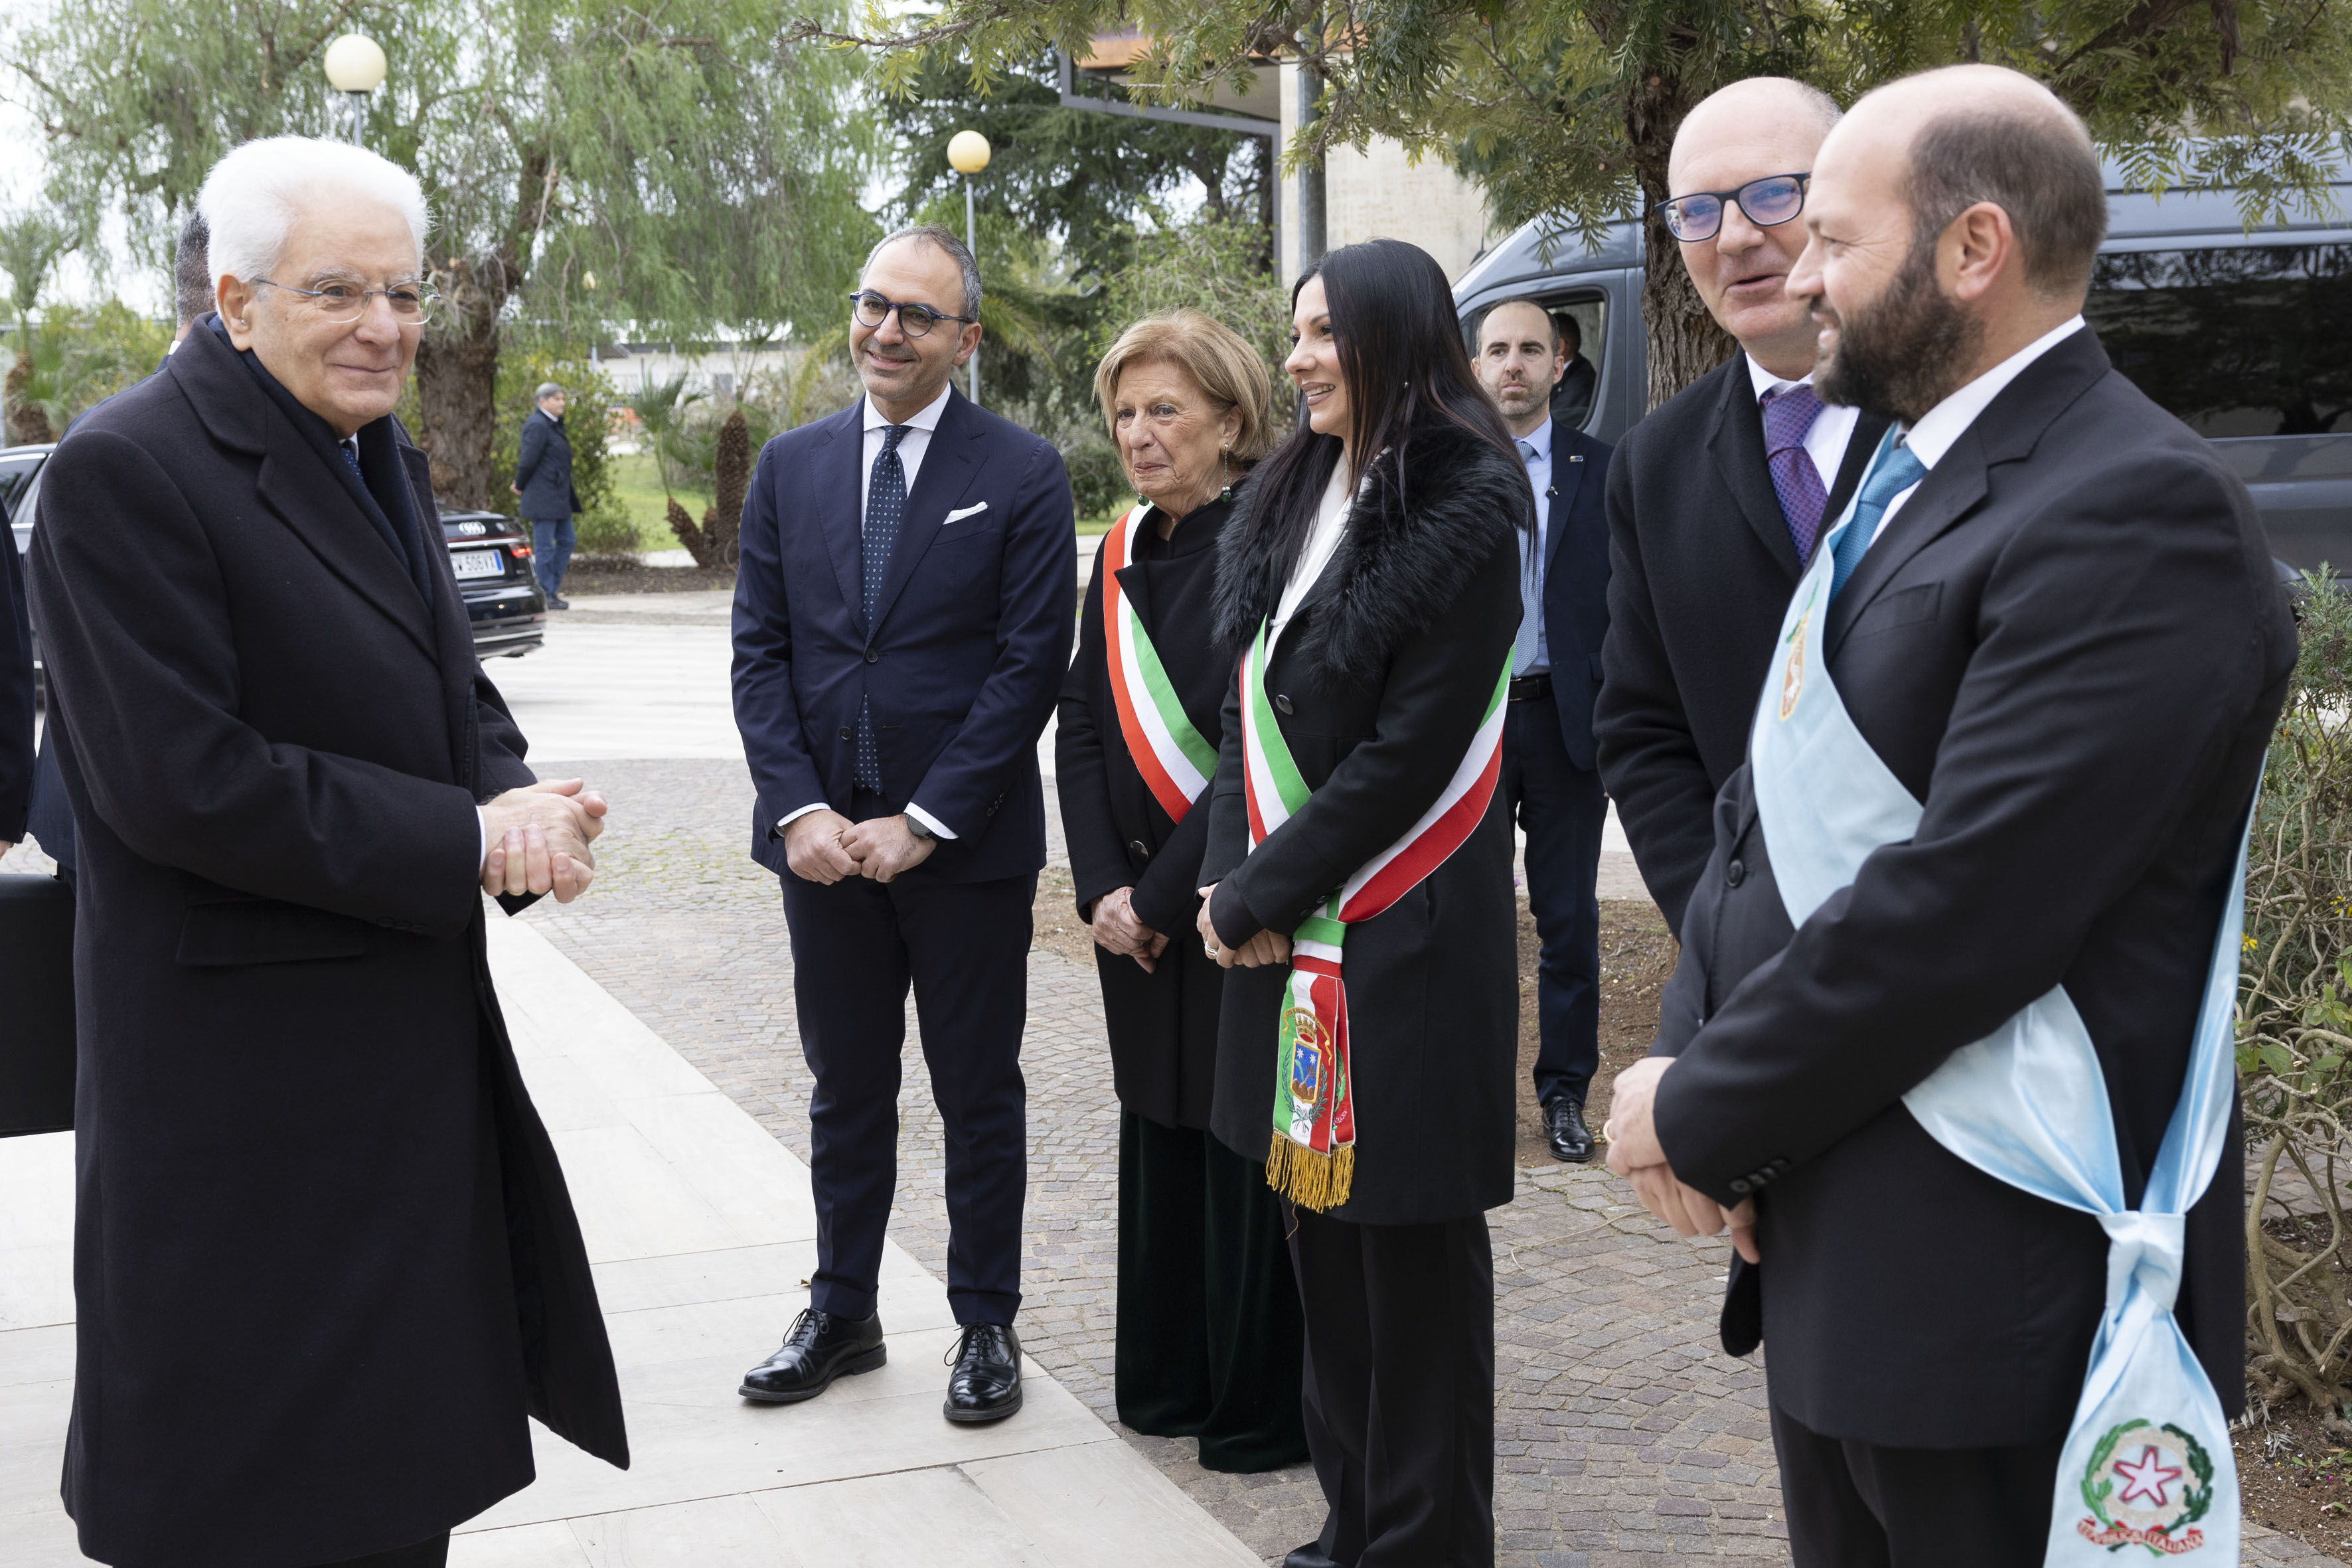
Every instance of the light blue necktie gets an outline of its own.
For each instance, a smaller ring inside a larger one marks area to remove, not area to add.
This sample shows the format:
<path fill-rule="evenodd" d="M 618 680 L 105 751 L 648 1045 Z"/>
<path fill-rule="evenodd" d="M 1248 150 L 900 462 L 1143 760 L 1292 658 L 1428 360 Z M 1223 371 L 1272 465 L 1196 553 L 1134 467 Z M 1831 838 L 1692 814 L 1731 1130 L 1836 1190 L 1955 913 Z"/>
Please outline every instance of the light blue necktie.
<path fill-rule="evenodd" d="M 1922 480 L 1927 469 L 1906 445 L 1894 444 L 1881 457 L 1862 487 L 1853 519 L 1834 545 L 1831 601 L 1846 583 L 1875 535 L 1887 507 L 1895 497 Z"/>
<path fill-rule="evenodd" d="M 1528 558 L 1539 546 L 1537 535 L 1522 535 L 1520 550 L 1522 560 L 1520 581 L 1523 613 L 1515 641 L 1511 668 L 1514 676 L 1525 674 L 1537 657 L 1541 612 L 1540 596 L 1540 565 L 1529 570 Z M 1530 441 L 1521 438 L 1516 442 L 1525 463 L 1532 463 L 1538 455 Z"/>

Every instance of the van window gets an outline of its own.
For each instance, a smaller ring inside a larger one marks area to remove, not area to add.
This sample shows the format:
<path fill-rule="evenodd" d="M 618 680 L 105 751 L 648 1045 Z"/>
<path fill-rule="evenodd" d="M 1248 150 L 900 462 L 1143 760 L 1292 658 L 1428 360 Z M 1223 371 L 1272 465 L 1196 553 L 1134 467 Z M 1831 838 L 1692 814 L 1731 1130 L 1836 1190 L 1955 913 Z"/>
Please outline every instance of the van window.
<path fill-rule="evenodd" d="M 2116 366 L 2152 399 L 2207 437 L 2352 433 L 2352 244 L 2325 244 L 2108 253 L 2098 256 L 2085 313 Z"/>
<path fill-rule="evenodd" d="M 1584 429 L 1597 410 L 1601 363 L 1607 342 L 1607 298 L 1597 293 L 1557 294 L 1531 290 L 1529 296 L 1542 301 L 1570 350 L 1570 360 L 1552 395 L 1551 411 L 1555 422 L 1569 428 Z M 1468 328 L 1466 348 L 1475 359 L 1478 331 L 1486 313 L 1484 310 Z"/>
<path fill-rule="evenodd" d="M 0 520 L 12 520 L 20 492 L 27 488 L 32 478 L 46 459 L 47 453 L 37 451 L 0 455 Z"/>

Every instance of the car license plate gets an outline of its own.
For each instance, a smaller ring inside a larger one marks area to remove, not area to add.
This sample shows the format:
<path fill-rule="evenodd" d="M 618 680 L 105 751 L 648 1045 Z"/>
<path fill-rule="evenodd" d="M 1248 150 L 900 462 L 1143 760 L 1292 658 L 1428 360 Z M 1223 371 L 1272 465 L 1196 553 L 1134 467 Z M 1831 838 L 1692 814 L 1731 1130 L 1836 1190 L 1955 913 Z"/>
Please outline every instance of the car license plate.
<path fill-rule="evenodd" d="M 452 560 L 455 575 L 461 580 L 474 578 L 503 576 L 505 569 L 504 552 L 494 550 L 477 550 L 453 552 Z"/>

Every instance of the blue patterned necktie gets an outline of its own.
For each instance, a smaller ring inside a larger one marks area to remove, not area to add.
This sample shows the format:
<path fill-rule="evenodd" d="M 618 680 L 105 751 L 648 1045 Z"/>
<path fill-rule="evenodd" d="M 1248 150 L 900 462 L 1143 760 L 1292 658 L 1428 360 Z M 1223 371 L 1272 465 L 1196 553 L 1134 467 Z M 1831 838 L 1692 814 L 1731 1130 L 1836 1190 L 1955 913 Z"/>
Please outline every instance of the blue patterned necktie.
<path fill-rule="evenodd" d="M 872 467 L 861 544 L 862 602 L 869 645 L 877 631 L 875 621 L 879 592 L 903 519 L 907 496 L 905 471 L 897 449 L 910 426 L 897 424 L 884 427 L 882 447 Z M 881 793 L 878 750 L 871 720 L 869 700 L 862 696 L 856 729 L 856 784 L 873 793 Z"/>
<path fill-rule="evenodd" d="M 1537 657 L 1541 612 L 1539 567 L 1534 571 L 1528 570 L 1528 556 L 1538 545 L 1533 536 L 1522 535 L 1520 549 L 1523 566 L 1519 575 L 1523 612 L 1513 651 L 1511 669 L 1514 677 L 1526 674 Z M 1529 439 L 1520 438 L 1516 442 L 1524 464 L 1531 464 L 1538 455 Z"/>
<path fill-rule="evenodd" d="M 1876 534 L 1882 518 L 1895 497 L 1921 481 L 1927 470 L 1907 447 L 1896 443 L 1883 454 L 1862 486 L 1852 521 L 1835 543 L 1831 596 L 1832 603 Z"/>

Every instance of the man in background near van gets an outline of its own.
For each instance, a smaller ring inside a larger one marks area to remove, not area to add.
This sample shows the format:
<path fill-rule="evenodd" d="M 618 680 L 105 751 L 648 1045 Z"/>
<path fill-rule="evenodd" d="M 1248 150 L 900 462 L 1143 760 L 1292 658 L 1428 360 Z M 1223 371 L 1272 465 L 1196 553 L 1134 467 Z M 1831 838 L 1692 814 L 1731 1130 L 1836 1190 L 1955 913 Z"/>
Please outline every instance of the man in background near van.
<path fill-rule="evenodd" d="M 551 383 L 540 385 L 535 395 L 536 407 L 520 432 L 513 491 L 520 499 L 520 511 L 531 529 L 535 570 L 551 608 L 563 611 L 571 606 L 558 594 L 575 544 L 572 517 L 580 509 L 572 475 L 572 455 L 562 423 L 566 404 L 564 389 Z"/>
<path fill-rule="evenodd" d="M 1594 764 L 1592 718 L 1601 647 L 1607 627 L 1608 531 L 1603 499 L 1612 448 L 1553 416 L 1554 393 L 1573 352 L 1556 325 L 1562 320 L 1531 299 L 1515 299 L 1493 305 L 1480 322 L 1475 373 L 1504 417 L 1534 490 L 1538 527 L 1532 542 L 1521 536 L 1523 617 L 1513 652 L 1503 742 L 1501 784 L 1514 820 L 1526 835 L 1526 884 L 1540 942 L 1538 984 L 1539 1047 L 1532 1076 L 1550 1153 L 1561 1162 L 1591 1161 L 1595 1145 L 1581 1113 L 1598 1061 L 1598 915 L 1596 882 L 1607 805 Z"/>
<path fill-rule="evenodd" d="M 1844 508 L 1886 422 L 1819 402 L 1811 387 L 1818 327 L 1782 285 L 1806 244 L 1801 216 L 1813 155 L 1841 113 L 1826 94 L 1789 79 L 1761 78 L 1733 84 L 1702 101 L 1684 121 L 1671 154 L 1666 218 L 1688 273 L 1708 311 L 1742 351 L 1650 414 L 1622 438 L 1610 476 L 1608 508 L 1612 564 L 1603 682 L 1594 715 L 1600 769 L 1646 885 L 1675 932 L 1714 845 L 1712 806 L 1717 789 L 1746 756 L 1747 735 L 1782 614 L 1813 546 Z"/>
<path fill-rule="evenodd" d="M 1581 353 L 1581 327 L 1574 315 L 1565 309 L 1549 315 L 1565 362 L 1549 397 L 1551 417 L 1563 426 L 1581 428 L 1589 416 L 1597 395 L 1597 368 Z"/>

